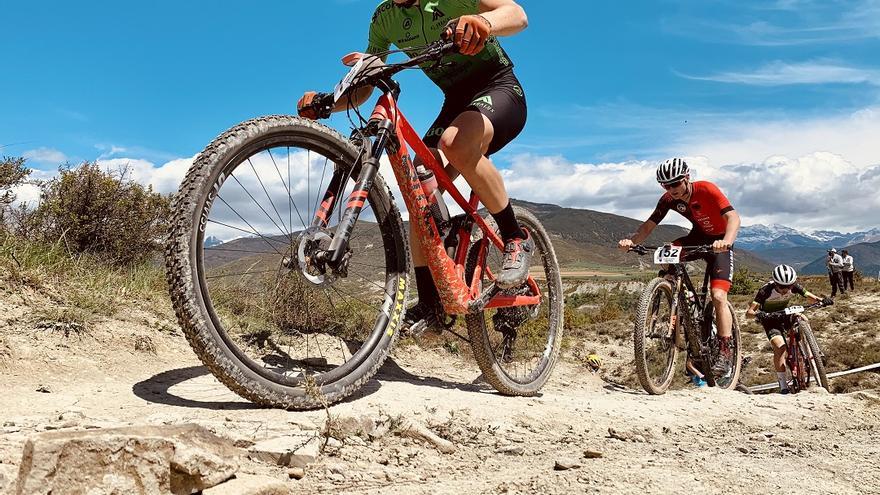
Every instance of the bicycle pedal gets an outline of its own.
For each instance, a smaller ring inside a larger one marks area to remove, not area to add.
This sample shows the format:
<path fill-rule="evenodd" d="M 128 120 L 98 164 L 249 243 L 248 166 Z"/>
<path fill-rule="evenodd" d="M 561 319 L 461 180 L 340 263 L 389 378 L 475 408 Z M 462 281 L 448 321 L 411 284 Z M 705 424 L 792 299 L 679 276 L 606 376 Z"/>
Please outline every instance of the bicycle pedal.
<path fill-rule="evenodd" d="M 422 335 L 428 327 L 428 320 L 423 319 L 407 327 L 404 332 L 404 335 L 416 338 Z"/>

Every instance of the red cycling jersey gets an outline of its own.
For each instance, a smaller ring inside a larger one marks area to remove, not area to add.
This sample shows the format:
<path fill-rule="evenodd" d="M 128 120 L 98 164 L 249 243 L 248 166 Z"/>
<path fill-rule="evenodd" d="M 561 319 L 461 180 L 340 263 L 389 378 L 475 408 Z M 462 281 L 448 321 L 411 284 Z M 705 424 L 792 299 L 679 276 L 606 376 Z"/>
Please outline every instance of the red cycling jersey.
<path fill-rule="evenodd" d="M 690 221 L 693 226 L 693 231 L 700 232 L 711 237 L 724 236 L 727 222 L 723 215 L 728 212 L 734 210 L 729 201 L 714 183 L 703 181 L 697 181 L 692 183 L 693 191 L 689 201 L 674 200 L 668 191 L 662 196 L 649 220 L 657 224 L 661 222 L 669 210 L 675 210 Z"/>

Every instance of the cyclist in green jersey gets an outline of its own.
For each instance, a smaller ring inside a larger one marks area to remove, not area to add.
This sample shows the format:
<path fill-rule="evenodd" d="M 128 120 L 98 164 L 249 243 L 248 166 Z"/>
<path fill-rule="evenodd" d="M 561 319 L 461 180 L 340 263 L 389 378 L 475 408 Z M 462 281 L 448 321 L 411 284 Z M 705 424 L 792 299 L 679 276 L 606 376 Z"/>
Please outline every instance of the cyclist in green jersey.
<path fill-rule="evenodd" d="M 501 271 L 496 282 L 501 289 L 517 287 L 526 280 L 534 245 L 528 231 L 520 227 L 514 215 L 501 175 L 489 157 L 517 136 L 525 125 L 527 111 L 524 92 L 513 71 L 513 64 L 495 37 L 512 35 L 524 30 L 528 22 L 524 9 L 512 0 L 383 0 L 375 10 L 370 23 L 367 54 L 380 54 L 393 45 L 401 49 L 422 46 L 450 35 L 460 52 L 445 56 L 439 64 L 427 64 L 421 69 L 443 91 L 445 99 L 439 114 L 424 137 L 425 143 L 444 165 L 451 178 L 462 175 L 495 219 L 505 245 Z M 431 326 L 442 320 L 443 313 L 436 288 L 418 242 L 411 242 L 419 302 L 407 311 L 406 320 L 410 326 L 425 319 Z M 343 111 L 351 105 L 358 106 L 369 100 L 373 88 L 363 88 L 337 102 L 333 111 Z M 317 93 L 305 92 L 298 105 L 301 117 L 316 118 L 309 106 Z M 366 54 L 354 52 L 343 59 L 344 63 L 353 63 Z"/>

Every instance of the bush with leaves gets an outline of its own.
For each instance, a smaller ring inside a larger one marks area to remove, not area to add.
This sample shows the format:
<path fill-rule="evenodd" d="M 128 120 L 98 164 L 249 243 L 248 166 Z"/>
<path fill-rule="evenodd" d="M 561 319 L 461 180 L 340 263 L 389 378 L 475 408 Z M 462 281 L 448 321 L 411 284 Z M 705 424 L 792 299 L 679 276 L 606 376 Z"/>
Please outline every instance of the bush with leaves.
<path fill-rule="evenodd" d="M 0 161 L 0 230 L 5 228 L 8 210 L 16 199 L 16 196 L 12 189 L 24 183 L 32 171 L 25 166 L 25 158 L 17 158 L 3 157 Z"/>
<path fill-rule="evenodd" d="M 28 217 L 25 227 L 31 240 L 64 244 L 71 253 L 90 253 L 115 263 L 131 264 L 147 260 L 160 249 L 160 241 L 166 229 L 170 206 L 169 198 L 154 192 L 150 186 L 146 187 L 131 180 L 128 168 L 124 167 L 114 171 L 102 169 L 97 163 L 86 162 L 77 167 L 62 166 L 57 177 L 41 184 L 41 199 L 39 205 Z"/>
<path fill-rule="evenodd" d="M 734 273 L 731 288 L 729 293 L 733 295 L 754 295 L 761 286 L 762 282 L 758 276 L 750 271 L 746 268 L 737 268 Z"/>

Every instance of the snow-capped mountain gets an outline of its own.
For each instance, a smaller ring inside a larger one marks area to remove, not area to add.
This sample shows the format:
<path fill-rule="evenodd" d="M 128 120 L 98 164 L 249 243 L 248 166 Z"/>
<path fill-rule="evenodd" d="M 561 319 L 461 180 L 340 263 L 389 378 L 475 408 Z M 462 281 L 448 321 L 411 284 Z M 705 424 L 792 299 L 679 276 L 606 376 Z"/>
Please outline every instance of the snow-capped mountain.
<path fill-rule="evenodd" d="M 829 248 L 834 247 L 839 249 L 857 243 L 880 241 L 880 228 L 875 228 L 864 232 L 843 233 L 827 230 L 806 232 L 781 225 L 775 224 L 769 226 L 758 224 L 754 225 L 741 227 L 736 243 L 739 247 L 751 250 L 762 250 L 797 247 Z"/>

